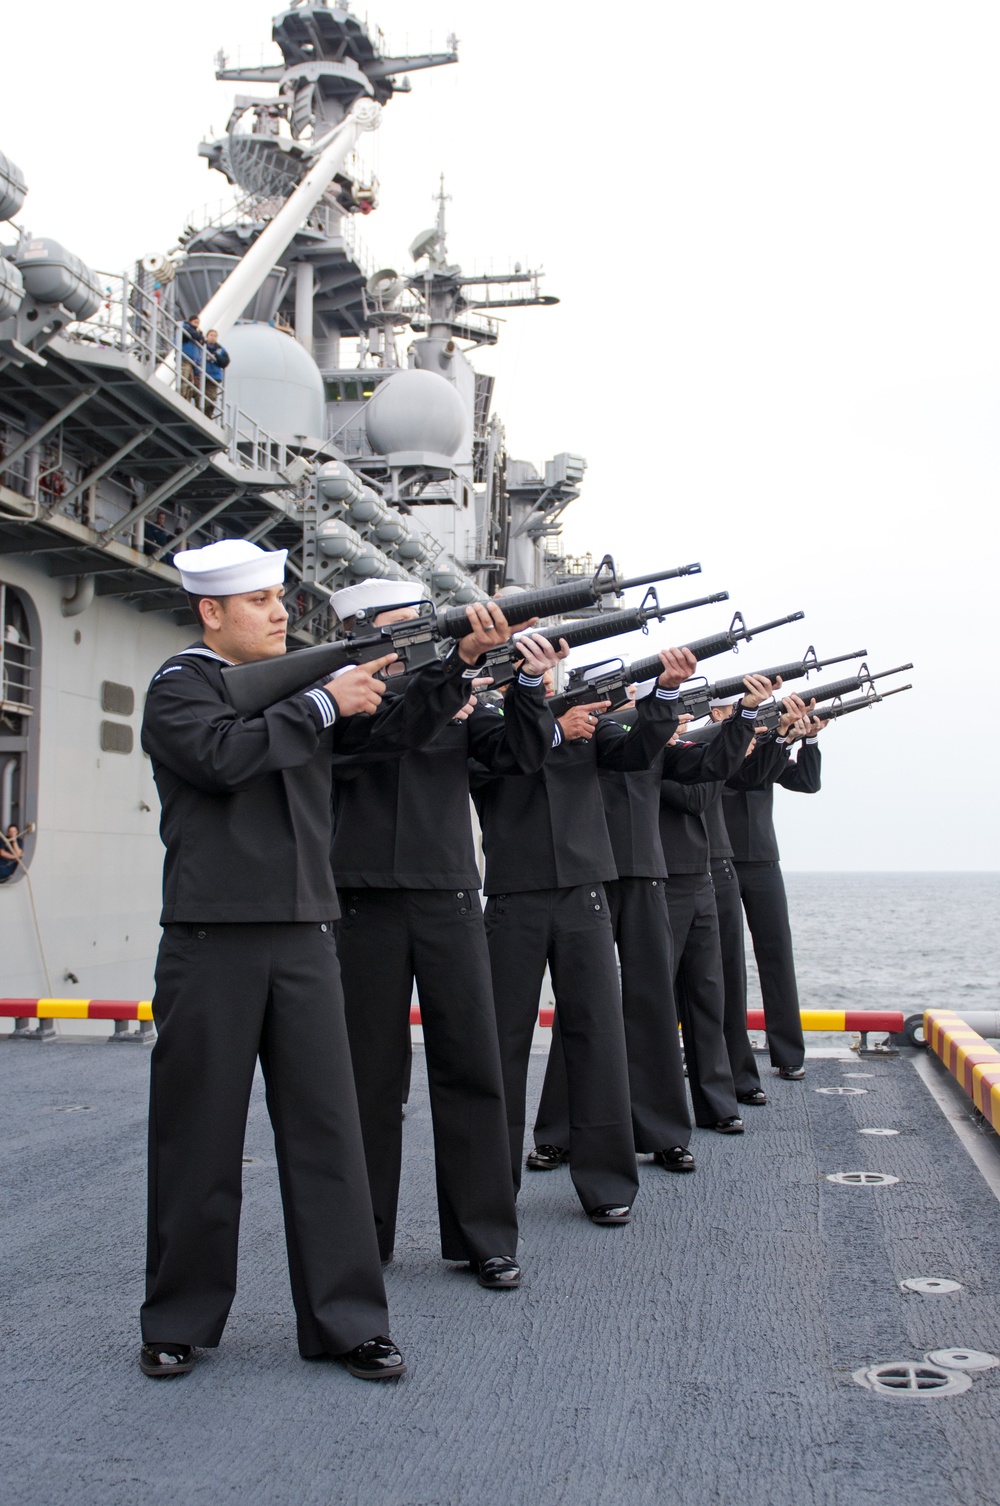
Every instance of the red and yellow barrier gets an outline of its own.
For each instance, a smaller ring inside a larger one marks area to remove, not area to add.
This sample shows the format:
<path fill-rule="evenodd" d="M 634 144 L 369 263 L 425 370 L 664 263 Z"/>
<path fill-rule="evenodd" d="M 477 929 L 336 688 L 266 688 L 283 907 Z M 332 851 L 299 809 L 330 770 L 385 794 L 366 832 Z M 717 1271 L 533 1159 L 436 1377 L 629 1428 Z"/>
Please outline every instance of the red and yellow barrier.
<path fill-rule="evenodd" d="M 925 1032 L 929 1048 L 935 1053 L 994 1129 L 1000 1130 L 1000 1051 L 991 1046 L 956 1014 L 950 1011 L 931 1009 L 924 1013 Z"/>
<path fill-rule="evenodd" d="M 873 1011 L 805 1010 L 800 1013 L 803 1031 L 880 1033 L 885 1032 L 897 1033 L 902 1031 L 905 1017 L 901 1011 Z M 747 1018 L 748 1029 L 765 1030 L 764 1012 L 760 1010 L 749 1010 Z M 540 1007 L 538 1023 L 544 1027 L 551 1027 L 554 1011 L 551 1005 Z M 419 1007 L 415 1005 L 411 1007 L 410 1022 L 414 1025 L 421 1024 Z"/>
<path fill-rule="evenodd" d="M 128 1020 L 152 1021 L 151 1001 L 91 1000 L 50 998 L 34 999 L 22 999 L 0 998 L 0 1017 L 12 1018 Z"/>
<path fill-rule="evenodd" d="M 801 1011 L 801 1022 L 803 1031 L 856 1032 L 888 1032 L 897 1033 L 902 1031 L 905 1017 L 901 1011 L 833 1010 L 808 1009 Z M 762 1030 L 766 1028 L 763 1010 L 750 1009 L 747 1016 L 748 1029 Z"/>
<path fill-rule="evenodd" d="M 152 1021 L 151 1000 L 97 1000 L 46 998 L 27 999 L 3 998 L 0 1002 L 0 1017 L 30 1019 L 82 1019 L 120 1021 L 127 1020 Z M 803 1031 L 846 1032 L 901 1032 L 905 1016 L 899 1011 L 804 1010 L 800 1013 Z M 747 1018 L 748 1029 L 765 1030 L 763 1010 L 749 1010 Z M 551 1027 L 554 1012 L 552 1006 L 546 1005 L 539 1010 L 539 1025 Z M 414 1026 L 421 1023 L 419 1006 L 411 1007 L 410 1021 Z M 955 1018 L 940 1011 L 930 1011 L 927 1017 Z M 974 1043 L 982 1040 L 973 1032 L 969 1032 Z M 1000 1054 L 992 1051 L 992 1056 L 1000 1065 Z M 959 1020 L 955 1024 L 964 1030 Z M 989 1054 L 992 1048 L 983 1046 Z"/>

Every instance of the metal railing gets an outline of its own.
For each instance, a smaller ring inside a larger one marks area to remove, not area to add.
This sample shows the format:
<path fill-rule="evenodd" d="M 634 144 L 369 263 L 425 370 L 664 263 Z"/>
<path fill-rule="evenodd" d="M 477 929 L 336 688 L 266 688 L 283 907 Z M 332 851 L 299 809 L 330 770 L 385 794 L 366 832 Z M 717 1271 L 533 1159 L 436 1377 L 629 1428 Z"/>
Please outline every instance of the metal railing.
<path fill-rule="evenodd" d="M 232 463 L 255 471 L 282 472 L 289 462 L 291 455 L 284 442 L 277 439 L 235 405 L 228 405 L 224 411 L 224 426 L 227 436 L 227 454 Z"/>
<path fill-rule="evenodd" d="M 113 274 L 97 272 L 104 294 L 101 306 L 91 318 L 67 326 L 66 337 L 75 342 L 123 352 L 212 417 L 221 409 L 222 382 L 215 382 L 206 375 L 203 348 L 186 335 L 183 322 L 163 308 L 159 287 L 146 288 L 129 273 Z"/>

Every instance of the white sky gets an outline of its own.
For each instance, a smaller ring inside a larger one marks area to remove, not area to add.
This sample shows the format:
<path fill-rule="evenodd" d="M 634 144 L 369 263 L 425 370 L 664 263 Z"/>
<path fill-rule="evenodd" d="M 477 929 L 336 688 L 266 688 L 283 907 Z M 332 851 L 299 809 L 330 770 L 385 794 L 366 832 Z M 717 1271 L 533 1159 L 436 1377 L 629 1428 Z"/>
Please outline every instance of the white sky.
<path fill-rule="evenodd" d="M 673 599 L 725 588 L 751 621 L 806 609 L 807 622 L 761 639 L 759 651 L 714 663 L 718 675 L 798 656 L 809 641 L 828 654 L 868 647 L 873 670 L 914 659 L 916 690 L 832 728 L 824 737 L 825 791 L 813 801 L 777 793 L 784 864 L 803 869 L 996 869 L 998 835 L 996 619 L 1000 269 L 998 183 L 1000 10 L 995 4 L 885 0 L 703 0 L 614 7 L 583 0 L 488 6 L 468 0 L 373 0 L 371 14 L 399 51 L 460 36 L 460 65 L 412 76 L 413 94 L 390 103 L 377 141 L 383 204 L 363 227 L 377 261 L 403 268 L 412 235 L 431 221 L 438 172 L 448 175 L 451 255 L 466 265 L 543 264 L 559 308 L 512 312 L 500 347 L 477 360 L 498 375 L 496 396 L 513 454 L 540 461 L 564 448 L 589 459 L 585 494 L 566 516 L 570 548 L 614 553 L 630 573 L 700 558 L 705 573 L 680 587 Z M 232 92 L 213 81 L 214 52 L 268 57 L 272 6 L 259 0 L 173 0 L 169 8 L 103 0 L 47 7 L 43 34 L 32 7 L 7 8 L 0 147 L 25 170 L 31 192 L 21 219 L 106 270 L 172 244 L 189 211 L 226 189 L 195 155 L 199 138 L 224 126 Z M 722 625 L 722 608 L 679 619 L 692 637 Z"/>

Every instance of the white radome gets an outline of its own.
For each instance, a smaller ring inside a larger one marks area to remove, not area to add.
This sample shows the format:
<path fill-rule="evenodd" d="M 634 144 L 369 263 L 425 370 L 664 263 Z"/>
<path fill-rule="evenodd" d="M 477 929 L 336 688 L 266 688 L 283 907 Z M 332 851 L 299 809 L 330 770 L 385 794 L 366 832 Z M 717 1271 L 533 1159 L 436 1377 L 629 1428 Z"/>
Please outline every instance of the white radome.
<path fill-rule="evenodd" d="M 411 463 L 402 456 L 425 456 L 431 464 L 436 459 L 447 467 L 466 437 L 467 417 L 464 406 L 455 388 L 443 377 L 425 370 L 401 369 L 383 381 L 366 410 L 366 432 L 375 452 L 401 464 Z"/>
<path fill-rule="evenodd" d="M 289 441 L 298 437 L 321 438 L 326 432 L 324 387 L 321 373 L 314 359 L 296 339 L 270 325 L 249 322 L 236 324 L 223 342 L 231 357 L 225 376 L 225 403 L 235 406 L 277 438 Z"/>

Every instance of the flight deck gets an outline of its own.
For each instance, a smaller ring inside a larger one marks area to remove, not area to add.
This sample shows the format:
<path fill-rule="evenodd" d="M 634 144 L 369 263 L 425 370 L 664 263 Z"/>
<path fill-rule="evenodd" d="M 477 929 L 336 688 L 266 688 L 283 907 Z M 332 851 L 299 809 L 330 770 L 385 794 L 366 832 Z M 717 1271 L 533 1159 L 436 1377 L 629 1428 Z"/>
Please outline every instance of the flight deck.
<path fill-rule="evenodd" d="M 513 1293 L 483 1291 L 466 1271 L 438 1260 L 430 1115 L 420 1048 L 406 1121 L 404 1181 L 396 1261 L 385 1271 L 395 1336 L 410 1366 L 402 1382 L 377 1386 L 354 1380 L 336 1364 L 304 1363 L 296 1352 L 274 1152 L 259 1079 L 255 1087 L 246 1145 L 240 1287 L 224 1339 L 186 1379 L 147 1381 L 136 1367 L 143 1258 L 147 1052 L 63 1039 L 49 1046 L 5 1042 L 0 1050 L 5 1215 L 2 1242 L 5 1409 L 0 1468 L 9 1506 L 64 1502 L 125 1506 L 150 1498 L 176 1505 L 343 1506 L 625 1506 L 977 1506 L 1000 1498 L 1000 1200 L 999 1142 L 929 1052 L 860 1059 L 845 1049 L 809 1056 L 804 1084 L 765 1078 L 769 1107 L 749 1110 L 743 1138 L 695 1131 L 696 1174 L 670 1175 L 643 1158 L 635 1220 L 629 1228 L 597 1228 L 583 1216 L 565 1169 L 526 1176 L 520 1202 L 524 1287 Z M 532 1057 L 532 1093 L 537 1096 L 545 1059 Z"/>

